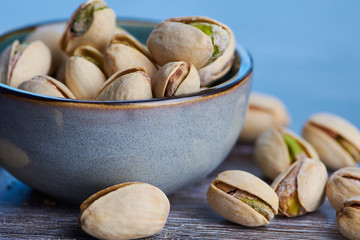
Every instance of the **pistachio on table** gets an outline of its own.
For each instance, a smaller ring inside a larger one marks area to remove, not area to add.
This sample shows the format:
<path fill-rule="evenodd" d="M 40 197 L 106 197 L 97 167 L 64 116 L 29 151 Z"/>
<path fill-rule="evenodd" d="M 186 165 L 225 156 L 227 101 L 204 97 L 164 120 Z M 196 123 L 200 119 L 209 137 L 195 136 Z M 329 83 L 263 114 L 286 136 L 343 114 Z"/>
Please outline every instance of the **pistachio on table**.
<path fill-rule="evenodd" d="M 277 214 L 279 200 L 273 189 L 267 184 L 260 179 L 250 173 L 238 170 L 228 170 L 219 174 L 209 187 L 207 194 L 207 199 L 210 206 L 219 215 L 232 222 L 247 226 L 259 226 L 268 224 L 271 219 Z"/>
<path fill-rule="evenodd" d="M 354 166 L 360 161 L 360 132 L 355 126 L 343 118 L 333 114 L 327 113 L 318 113 L 311 116 L 306 123 L 302 131 L 303 137 L 315 148 L 319 155 L 321 160 L 330 168 L 335 170 L 343 167 Z"/>
<path fill-rule="evenodd" d="M 287 129 L 278 127 L 273 127 L 262 134 L 256 141 L 254 151 L 255 155 L 255 159 L 260 168 L 267 178 L 273 179 L 276 178 L 279 174 L 288 169 L 291 164 L 296 161 L 302 159 L 306 158 L 319 159 L 318 155 L 312 146 L 306 141 L 299 136 Z"/>
<path fill-rule="evenodd" d="M 271 185 L 279 197 L 279 213 L 288 217 L 294 217 L 305 214 L 308 212 L 312 212 L 319 208 L 323 201 L 325 196 L 325 187 L 328 175 L 325 165 L 319 160 L 318 160 L 308 158 L 302 159 L 295 162 L 285 171 L 278 176 Z"/>
<path fill-rule="evenodd" d="M 343 204 L 345 200 L 356 196 L 360 196 L 360 169 L 356 167 L 346 167 L 338 170 L 332 174 L 328 180 L 326 187 L 326 194 L 329 201 L 333 208 L 336 210 Z"/>
<path fill-rule="evenodd" d="M 253 142 L 265 131 L 273 127 L 278 126 L 287 127 L 290 123 L 290 117 L 285 105 L 281 100 L 273 96 L 261 93 L 254 92 L 250 93 L 247 113 L 245 119 L 243 128 L 239 137 L 239 141 L 248 142 Z"/>
<path fill-rule="evenodd" d="M 166 222 L 170 208 L 170 204 L 168 199 L 164 193 L 158 188 L 147 183 L 133 182 L 113 186 L 96 193 L 83 202 L 80 207 L 81 213 L 79 219 L 80 226 L 84 231 L 93 236 L 100 239 L 130 239 L 146 237 L 161 231 Z"/>
<path fill-rule="evenodd" d="M 360 238 L 360 220 L 359 222 L 360 216 L 360 196 L 356 196 L 345 201 L 339 208 L 336 212 L 336 223 L 339 230 L 343 235 L 349 239 L 355 240 L 359 240 Z"/>

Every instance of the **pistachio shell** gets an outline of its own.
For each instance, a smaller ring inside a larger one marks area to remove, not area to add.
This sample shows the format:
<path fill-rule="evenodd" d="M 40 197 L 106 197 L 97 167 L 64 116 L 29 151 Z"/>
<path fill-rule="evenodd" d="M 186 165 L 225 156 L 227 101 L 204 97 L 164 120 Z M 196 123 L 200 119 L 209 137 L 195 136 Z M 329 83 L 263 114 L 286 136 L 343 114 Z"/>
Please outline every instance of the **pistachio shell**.
<path fill-rule="evenodd" d="M 349 239 L 355 240 L 359 240 L 360 238 L 360 221 L 359 223 L 360 215 L 360 196 L 356 196 L 345 201 L 341 206 L 336 212 L 336 223 L 339 230 L 343 235 Z"/>
<path fill-rule="evenodd" d="M 65 98 L 75 99 L 75 97 L 69 89 L 63 84 L 59 81 L 55 79 L 48 76 L 43 76 L 39 75 L 34 77 L 29 80 L 23 82 L 18 86 L 18 90 L 19 89 L 39 94 L 56 97 Z"/>
<path fill-rule="evenodd" d="M 131 239 L 145 237 L 149 236 L 161 231 L 166 222 L 170 207 L 169 201 L 164 193 L 159 189 L 149 184 L 132 182 L 116 185 L 101 191 L 93 195 L 81 205 L 81 214 L 79 219 L 79 223 L 82 229 L 89 234 L 97 238 L 104 239 Z"/>
<path fill-rule="evenodd" d="M 326 187 L 326 194 L 330 203 L 335 210 L 339 208 L 344 201 L 352 197 L 360 196 L 360 169 L 356 167 L 346 167 L 338 170 L 332 174 L 328 180 Z"/>
<path fill-rule="evenodd" d="M 104 59 L 103 55 L 100 51 L 93 47 L 89 45 L 82 45 L 75 49 L 74 54 L 74 56 L 81 56 L 91 61 L 96 65 L 102 70 L 104 70 Z"/>
<path fill-rule="evenodd" d="M 65 84 L 66 80 L 66 66 L 68 58 L 66 58 L 66 60 L 62 62 L 60 66 L 57 70 L 55 76 L 56 79 L 61 82 Z"/>
<path fill-rule="evenodd" d="M 73 56 L 68 59 L 66 66 L 66 84 L 78 99 L 87 99 L 89 100 L 94 99 L 106 80 L 106 78 L 102 71 L 93 63 L 82 57 L 78 56 Z"/>

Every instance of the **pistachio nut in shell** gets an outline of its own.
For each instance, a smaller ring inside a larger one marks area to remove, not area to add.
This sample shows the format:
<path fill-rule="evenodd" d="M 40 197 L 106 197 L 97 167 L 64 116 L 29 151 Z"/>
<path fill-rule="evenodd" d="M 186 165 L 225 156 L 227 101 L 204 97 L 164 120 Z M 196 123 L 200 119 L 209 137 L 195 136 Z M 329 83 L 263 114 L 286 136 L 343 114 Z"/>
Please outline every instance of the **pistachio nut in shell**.
<path fill-rule="evenodd" d="M 104 1 L 100 0 L 89 0 L 78 8 L 71 17 L 68 22 L 65 30 L 59 42 L 60 48 L 67 54 L 71 56 L 76 48 L 82 45 L 90 45 L 103 52 L 108 45 L 115 30 L 116 22 L 116 17 L 114 11 L 108 7 Z"/>
<path fill-rule="evenodd" d="M 76 48 L 74 52 L 74 56 L 79 56 L 83 57 L 92 62 L 97 66 L 103 71 L 104 69 L 104 58 L 102 53 L 97 49 L 90 45 L 82 45 L 77 48 Z"/>
<path fill-rule="evenodd" d="M 145 47 L 132 36 L 130 34 L 122 33 L 116 33 L 112 38 L 111 43 L 104 53 L 105 71 L 108 76 L 112 75 L 118 71 L 123 71 L 132 68 L 143 68 L 146 74 L 152 79 L 156 73 L 157 69 L 151 59 L 150 55 Z"/>
<path fill-rule="evenodd" d="M 308 212 L 312 212 L 319 208 L 323 202 L 325 195 L 325 188 L 328 175 L 325 165 L 321 161 L 313 159 L 308 158 L 302 159 L 295 162 L 285 171 L 276 178 L 272 184 L 272 186 L 279 198 L 279 213 L 288 217 L 294 217 L 305 214 Z"/>
<path fill-rule="evenodd" d="M 285 128 L 273 127 L 262 134 L 257 140 L 255 144 L 254 150 L 255 158 L 256 162 L 266 177 L 267 177 L 273 180 L 281 173 L 287 169 L 292 163 L 300 159 L 309 158 L 320 160 L 319 159 L 318 155 L 312 146 L 306 141 L 302 138 L 291 131 Z"/>
<path fill-rule="evenodd" d="M 40 41 L 36 41 L 29 43 L 26 42 L 21 44 L 18 40 L 15 40 L 10 47 L 4 50 L 0 59 L 0 82 L 4 83 L 12 87 L 17 88 L 23 81 L 28 80 L 37 75 L 44 75 L 48 74 L 50 68 L 51 62 L 51 54 L 49 49 L 44 43 Z"/>
<path fill-rule="evenodd" d="M 103 101 L 133 100 L 150 99 L 152 98 L 151 85 L 151 80 L 142 69 L 133 68 L 123 71 L 119 71 L 114 74 L 104 83 L 102 88 L 96 97 L 96 100 Z"/>
<path fill-rule="evenodd" d="M 303 137 L 315 148 L 319 155 L 321 160 L 330 168 L 335 170 L 343 167 L 354 166 L 360 161 L 360 133 L 357 127 L 342 117 L 328 113 L 318 113 L 311 116 L 306 123 L 302 131 Z"/>
<path fill-rule="evenodd" d="M 193 93 L 200 91 L 200 81 L 199 77 L 198 72 L 194 66 L 183 61 L 179 61 L 177 62 L 171 62 L 166 64 L 160 68 L 152 80 L 152 89 L 154 97 L 159 98 L 164 97 L 168 97 L 176 95 L 181 95 Z"/>
<path fill-rule="evenodd" d="M 342 235 L 343 235 L 349 239 L 355 240 L 359 240 L 360 238 L 360 196 L 356 196 L 345 201 L 339 208 L 336 212 L 336 223 L 338 228 Z"/>
<path fill-rule="evenodd" d="M 243 128 L 239 137 L 239 141 L 246 142 L 253 142 L 265 131 L 275 126 L 280 126 L 287 127 L 290 123 L 291 119 L 286 107 L 282 100 L 276 97 L 266 94 L 255 92 L 251 92 L 249 99 L 248 108 L 245 119 Z"/>
<path fill-rule="evenodd" d="M 64 84 L 57 80 L 49 76 L 41 75 L 37 76 L 35 76 L 29 80 L 22 82 L 18 87 L 18 89 L 43 95 L 51 96 L 55 97 L 66 98 L 75 99 L 75 96 L 73 94 Z"/>
<path fill-rule="evenodd" d="M 93 236 L 100 239 L 132 239 L 146 237 L 161 231 L 166 222 L 170 208 L 170 204 L 168 199 L 164 193 L 158 188 L 147 183 L 131 182 L 113 186 L 96 193 L 89 198 L 80 206 L 81 212 L 79 219 L 79 224 L 84 231 Z"/>
<path fill-rule="evenodd" d="M 65 72 L 66 76 L 66 84 L 78 99 L 90 100 L 94 99 L 106 80 L 105 76 L 98 66 L 91 61 L 86 58 L 79 56 L 71 56 L 67 61 Z"/>
<path fill-rule="evenodd" d="M 279 201 L 277 196 L 273 189 L 259 178 L 247 172 L 238 170 L 230 170 L 220 173 L 215 180 L 211 183 L 207 193 L 207 199 L 210 206 L 217 214 L 232 222 L 247 226 L 259 226 L 268 224 L 271 219 L 277 214 Z"/>
<path fill-rule="evenodd" d="M 214 61 L 222 55 L 230 44 L 231 38 L 229 28 L 225 25 L 217 21 L 207 17 L 195 16 L 191 16 L 187 17 L 180 17 L 168 19 L 157 25 L 151 33 L 147 41 L 147 46 L 151 55 L 159 65 L 163 65 L 169 62 L 180 61 L 184 61 L 192 64 L 198 69 Z"/>
<path fill-rule="evenodd" d="M 344 201 L 348 199 L 356 196 L 360 196 L 360 169 L 357 167 L 346 167 L 338 170 L 332 174 L 329 178 L 327 182 L 326 189 L 326 194 L 329 201 L 333 208 L 337 210 Z"/>

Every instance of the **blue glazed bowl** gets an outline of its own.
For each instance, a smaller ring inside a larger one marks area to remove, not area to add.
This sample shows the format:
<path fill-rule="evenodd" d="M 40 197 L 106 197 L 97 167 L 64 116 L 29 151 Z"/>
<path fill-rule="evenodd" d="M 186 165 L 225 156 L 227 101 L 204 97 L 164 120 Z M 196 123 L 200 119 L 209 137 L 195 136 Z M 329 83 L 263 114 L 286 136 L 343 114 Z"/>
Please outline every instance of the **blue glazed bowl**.
<path fill-rule="evenodd" d="M 191 184 L 204 177 L 218 166 L 227 156 L 235 144 L 242 127 L 247 107 L 247 102 L 250 91 L 253 64 L 249 53 L 238 45 L 234 63 L 230 72 L 223 78 L 218 81 L 216 86 L 198 93 L 180 97 L 131 101 L 103 102 L 63 99 L 35 94 L 16 89 L 0 83 L 0 165 L 21 181 L 33 188 L 63 200 L 78 203 L 84 200 L 97 191 L 115 184 L 132 181 L 146 182 L 161 188 L 165 193 L 169 194 L 186 185 Z M 123 21 L 119 20 L 118 24 L 136 36 L 140 41 L 144 42 L 156 23 L 137 21 Z M 0 37 L 0 52 L 15 39 L 23 39 L 37 27 L 33 26 L 10 32 Z"/>

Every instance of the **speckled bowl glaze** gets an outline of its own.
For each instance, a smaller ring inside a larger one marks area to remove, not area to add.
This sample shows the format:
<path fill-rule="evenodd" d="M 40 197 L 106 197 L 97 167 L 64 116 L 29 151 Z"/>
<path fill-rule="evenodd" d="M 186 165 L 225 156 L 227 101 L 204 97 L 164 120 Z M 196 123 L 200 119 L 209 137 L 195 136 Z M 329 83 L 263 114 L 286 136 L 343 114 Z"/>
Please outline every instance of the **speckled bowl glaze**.
<path fill-rule="evenodd" d="M 178 97 L 132 101 L 110 102 L 103 102 L 63 99 L 39 95 L 16 89 L 0 83 L 0 165 L 21 181 L 33 188 L 63 200 L 76 203 L 83 201 L 97 191 L 115 184 L 131 181 L 147 182 L 160 188 L 168 194 L 188 184 L 193 184 L 216 168 L 227 156 L 236 142 L 244 121 L 251 84 L 251 77 L 253 65 L 250 55 L 245 49 L 238 45 L 235 62 L 230 72 L 213 87 L 196 94 Z M 156 23 L 142 21 L 130 21 L 119 20 L 118 24 L 144 42 Z M 37 27 L 32 26 L 11 32 L 0 37 L 0 52 L 16 38 L 22 40 Z"/>

